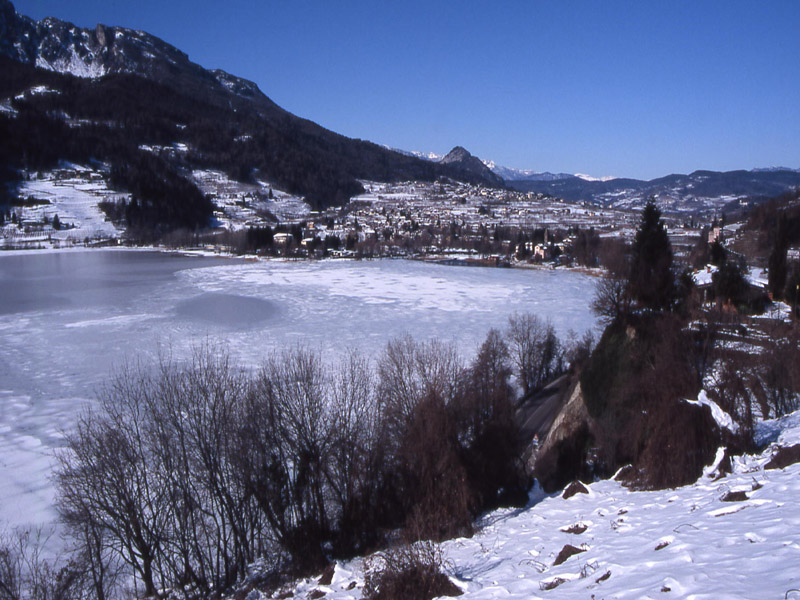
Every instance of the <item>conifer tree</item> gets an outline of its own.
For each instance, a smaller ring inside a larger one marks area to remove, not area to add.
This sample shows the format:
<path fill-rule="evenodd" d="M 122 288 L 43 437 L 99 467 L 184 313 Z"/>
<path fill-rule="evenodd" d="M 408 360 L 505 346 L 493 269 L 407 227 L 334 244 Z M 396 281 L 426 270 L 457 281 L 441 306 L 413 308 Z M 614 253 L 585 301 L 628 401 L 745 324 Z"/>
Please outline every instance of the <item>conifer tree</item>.
<path fill-rule="evenodd" d="M 774 246 L 770 255 L 768 265 L 768 288 L 775 298 L 782 298 L 787 279 L 787 253 L 789 242 L 786 219 L 784 214 L 781 214 L 778 220 Z"/>
<path fill-rule="evenodd" d="M 651 197 L 644 208 L 641 221 L 632 246 L 631 267 L 629 282 L 630 297 L 642 307 L 657 310 L 666 310 L 670 308 L 675 296 L 675 285 L 672 270 L 673 254 L 665 226 L 661 218 L 661 213 Z"/>

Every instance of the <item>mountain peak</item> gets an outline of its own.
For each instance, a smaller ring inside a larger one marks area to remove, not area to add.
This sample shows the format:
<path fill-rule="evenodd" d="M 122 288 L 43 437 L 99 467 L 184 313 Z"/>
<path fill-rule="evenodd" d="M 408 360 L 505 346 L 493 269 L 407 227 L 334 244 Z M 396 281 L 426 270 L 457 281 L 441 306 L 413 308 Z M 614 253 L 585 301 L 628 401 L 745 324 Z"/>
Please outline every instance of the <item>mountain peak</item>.
<path fill-rule="evenodd" d="M 462 146 L 456 146 L 446 155 L 439 161 L 443 164 L 448 164 L 456 166 L 463 170 L 479 176 L 497 185 L 504 185 L 503 179 L 486 166 L 479 158 L 473 155 Z"/>
<path fill-rule="evenodd" d="M 461 146 L 455 146 L 451 151 L 442 158 L 440 162 L 447 164 L 459 162 L 473 158 L 475 158 L 471 153 Z"/>

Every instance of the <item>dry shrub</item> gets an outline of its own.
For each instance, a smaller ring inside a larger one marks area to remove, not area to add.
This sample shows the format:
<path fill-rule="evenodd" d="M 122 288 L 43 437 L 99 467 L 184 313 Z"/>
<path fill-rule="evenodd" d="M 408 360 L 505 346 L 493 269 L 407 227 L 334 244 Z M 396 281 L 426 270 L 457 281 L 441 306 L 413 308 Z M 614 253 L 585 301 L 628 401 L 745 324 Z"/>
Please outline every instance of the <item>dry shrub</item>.
<path fill-rule="evenodd" d="M 569 580 L 562 578 L 556 577 L 555 579 L 545 582 L 540 582 L 540 591 L 548 591 L 552 590 L 556 588 L 562 584 L 567 582 Z"/>
<path fill-rule="evenodd" d="M 428 397 L 417 406 L 400 451 L 402 490 L 406 495 L 408 515 L 405 528 L 413 538 L 441 540 L 471 533 L 473 496 L 468 484 L 466 472 L 459 458 L 454 424 L 448 413 L 447 407 L 437 397 Z"/>
<path fill-rule="evenodd" d="M 367 565 L 363 597 L 368 600 L 428 600 L 442 596 L 459 596 L 463 593 L 443 572 L 444 563 L 440 548 L 433 542 L 418 542 L 413 544 L 402 545 L 379 554 L 367 561 Z"/>
<path fill-rule="evenodd" d="M 698 479 L 702 473 L 704 466 L 710 463 L 714 456 L 719 443 L 719 431 L 708 408 L 693 405 L 681 400 L 675 400 L 659 407 L 649 415 L 646 432 L 649 434 L 644 444 L 644 448 L 635 463 L 636 475 L 633 486 L 648 489 L 661 489 L 677 487 L 692 483 Z"/>

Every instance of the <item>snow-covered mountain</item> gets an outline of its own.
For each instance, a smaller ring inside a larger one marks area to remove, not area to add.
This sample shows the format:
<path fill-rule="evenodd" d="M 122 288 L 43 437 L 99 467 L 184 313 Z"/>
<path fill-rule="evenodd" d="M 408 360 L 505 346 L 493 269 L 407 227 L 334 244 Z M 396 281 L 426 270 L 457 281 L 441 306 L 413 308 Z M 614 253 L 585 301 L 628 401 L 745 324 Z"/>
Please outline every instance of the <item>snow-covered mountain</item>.
<path fill-rule="evenodd" d="M 188 55 L 164 41 L 148 33 L 127 28 L 98 25 L 92 29 L 78 27 L 70 23 L 51 17 L 36 21 L 17 13 L 10 0 L 0 0 L 0 54 L 19 62 L 56 72 L 91 79 L 113 74 L 134 74 L 161 83 L 167 83 L 173 87 L 189 89 L 192 93 L 202 92 L 201 97 L 209 95 L 210 91 L 201 89 L 207 87 L 214 91 L 226 90 L 257 104 L 260 108 L 274 110 L 279 108 L 261 92 L 255 83 L 218 70 L 208 70 L 189 60 Z"/>
<path fill-rule="evenodd" d="M 747 171 L 716 172 L 712 171 L 696 171 L 687 175 L 675 174 L 647 181 L 643 180 L 605 176 L 597 177 L 581 173 L 572 174 L 543 172 L 508 168 L 484 159 L 484 164 L 496 174 L 502 177 L 510 187 L 520 190 L 547 194 L 573 202 L 587 202 L 607 207 L 639 209 L 653 195 L 663 208 L 672 211 L 718 211 L 729 205 L 733 206 L 741 199 L 764 198 L 775 196 L 800 185 L 800 170 L 781 167 L 757 168 Z"/>
<path fill-rule="evenodd" d="M 575 173 L 575 177 L 582 179 L 586 181 L 597 181 L 604 182 L 611 181 L 616 178 L 612 176 L 608 176 L 596 177 L 586 174 L 580 173 Z"/>
<path fill-rule="evenodd" d="M 788 167 L 778 166 L 776 167 L 756 168 L 752 169 L 752 172 L 772 172 L 770 173 L 785 171 L 800 173 L 800 169 L 793 169 Z"/>
<path fill-rule="evenodd" d="M 641 208 L 649 197 L 654 197 L 663 209 L 688 212 L 705 211 L 717 212 L 729 205 L 738 205 L 738 200 L 767 198 L 776 196 L 800 185 L 800 172 L 791 169 L 771 168 L 722 172 L 710 171 L 696 171 L 689 174 L 673 174 L 647 181 L 628 178 L 598 178 L 580 174 L 554 178 L 529 178 L 506 179 L 509 186 L 522 191 L 530 191 L 547 194 L 573 202 L 586 202 L 612 208 Z"/>
<path fill-rule="evenodd" d="M 385 146 L 386 148 L 407 156 L 411 156 L 432 162 L 439 162 L 444 156 L 433 152 L 410 151 Z"/>
<path fill-rule="evenodd" d="M 550 181 L 570 178 L 575 177 L 574 175 L 563 173 L 538 172 L 534 170 L 524 170 L 505 167 L 496 163 L 491 160 L 484 160 L 483 162 L 488 168 L 508 182 L 513 181 Z"/>

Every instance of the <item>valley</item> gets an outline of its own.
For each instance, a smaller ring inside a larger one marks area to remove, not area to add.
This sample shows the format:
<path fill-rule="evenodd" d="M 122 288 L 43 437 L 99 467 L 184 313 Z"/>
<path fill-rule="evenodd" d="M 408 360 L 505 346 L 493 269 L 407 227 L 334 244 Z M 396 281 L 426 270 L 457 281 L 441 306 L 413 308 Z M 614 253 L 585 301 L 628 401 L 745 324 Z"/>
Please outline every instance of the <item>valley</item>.
<path fill-rule="evenodd" d="M 747 12 L 740 6 L 565 7 L 554 5 L 338 4 L 158 3 L 51 4 L 58 16 L 42 16 L 48 2 L 0 2 L 0 600 L 320 600 L 422 600 L 461 595 L 470 598 L 800 598 L 797 497 L 800 456 L 800 169 L 796 169 L 797 84 L 791 77 L 797 6 Z"/>

